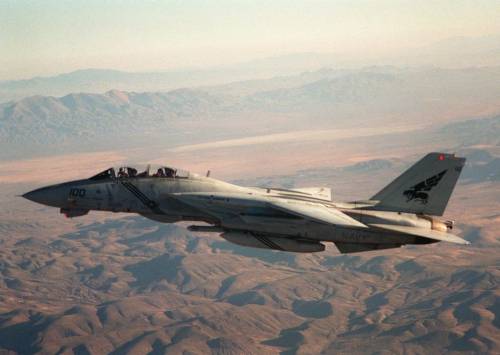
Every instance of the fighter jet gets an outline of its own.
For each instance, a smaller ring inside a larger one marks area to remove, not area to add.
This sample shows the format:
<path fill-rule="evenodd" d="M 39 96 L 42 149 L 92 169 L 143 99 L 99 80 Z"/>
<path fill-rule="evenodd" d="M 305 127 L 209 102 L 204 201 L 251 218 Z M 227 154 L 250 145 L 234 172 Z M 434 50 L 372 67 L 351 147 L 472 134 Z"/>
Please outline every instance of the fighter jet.
<path fill-rule="evenodd" d="M 368 200 L 345 202 L 333 201 L 330 188 L 303 188 L 295 189 L 243 187 L 185 171 L 170 167 L 148 168 L 141 172 L 131 167 L 110 168 L 87 179 L 67 182 L 34 190 L 23 195 L 27 199 L 46 205 L 60 208 L 60 212 L 69 217 L 85 216 L 90 210 L 134 213 L 162 223 L 173 223 L 181 221 L 195 222 L 188 229 L 195 232 L 213 232 L 230 242 L 245 246 L 291 252 L 320 252 L 325 250 L 325 243 L 333 242 L 341 253 L 351 253 L 396 248 L 409 244 L 428 244 L 442 241 L 461 244 L 469 244 L 463 239 L 450 233 L 454 222 L 441 218 L 466 160 L 447 153 L 429 153 Z"/>

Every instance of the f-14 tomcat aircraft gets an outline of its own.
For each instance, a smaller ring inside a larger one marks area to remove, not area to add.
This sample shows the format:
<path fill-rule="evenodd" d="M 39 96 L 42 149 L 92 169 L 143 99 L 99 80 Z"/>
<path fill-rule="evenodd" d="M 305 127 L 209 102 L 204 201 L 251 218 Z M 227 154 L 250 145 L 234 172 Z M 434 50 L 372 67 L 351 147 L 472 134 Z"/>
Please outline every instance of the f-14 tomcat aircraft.
<path fill-rule="evenodd" d="M 132 167 L 111 168 L 87 179 L 67 182 L 34 190 L 23 195 L 27 199 L 46 205 L 57 207 L 68 217 L 78 217 L 86 214 L 91 210 L 136 213 L 158 222 L 173 223 L 180 221 L 204 222 L 187 227 L 192 231 L 219 233 L 222 238 L 239 245 L 293 252 L 319 252 L 325 250 L 324 242 L 333 242 L 341 253 L 350 253 L 395 248 L 408 244 L 425 244 L 443 241 L 464 244 L 468 242 L 449 232 L 453 227 L 453 222 L 439 218 L 443 213 L 466 159 L 443 153 L 430 153 L 368 200 L 348 202 L 332 201 L 330 189 L 317 187 L 293 189 L 242 187 L 211 178 L 168 167 L 149 168 L 140 172 Z"/>

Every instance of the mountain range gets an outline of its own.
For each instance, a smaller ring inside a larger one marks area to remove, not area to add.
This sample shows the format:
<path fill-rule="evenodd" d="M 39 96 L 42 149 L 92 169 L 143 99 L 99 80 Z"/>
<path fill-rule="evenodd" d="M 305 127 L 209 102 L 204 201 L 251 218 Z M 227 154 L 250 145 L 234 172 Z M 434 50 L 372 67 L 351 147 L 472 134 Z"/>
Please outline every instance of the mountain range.
<path fill-rule="evenodd" d="M 389 124 L 423 126 L 453 120 L 492 115 L 500 111 L 500 66 L 471 69 L 420 69 L 385 67 L 373 67 L 359 70 L 339 70 L 325 69 L 293 76 L 241 82 L 228 85 L 206 87 L 197 89 L 179 89 L 167 92 L 128 92 L 112 90 L 103 94 L 75 93 L 60 97 L 44 96 L 32 96 L 0 105 L 0 159 L 37 155 L 43 145 L 48 151 L 62 147 L 73 151 L 91 143 L 103 148 L 143 145 L 147 141 L 162 141 L 169 145 L 201 142 L 220 137 L 230 138 L 311 128 L 311 123 L 318 128 L 356 127 L 361 124 L 366 128 Z"/>
<path fill-rule="evenodd" d="M 132 72 L 101 68 L 88 68 L 51 76 L 30 78 L 19 80 L 0 80 L 0 103 L 34 95 L 61 96 L 77 92 L 100 93 L 115 89 L 122 91 L 167 91 L 182 88 L 225 84 L 254 79 L 267 79 L 279 76 L 292 76 L 304 72 L 313 72 L 325 67 L 334 68 L 347 68 L 353 70 L 372 65 L 407 67 L 437 67 L 454 69 L 461 68 L 475 68 L 487 66 L 497 66 L 500 61 L 500 34 L 480 37 L 454 37 L 424 46 L 407 48 L 401 51 L 378 54 L 366 54 L 333 52 L 319 53 L 312 52 L 287 54 L 273 57 L 249 60 L 245 62 L 220 67 L 184 69 L 166 71 Z"/>

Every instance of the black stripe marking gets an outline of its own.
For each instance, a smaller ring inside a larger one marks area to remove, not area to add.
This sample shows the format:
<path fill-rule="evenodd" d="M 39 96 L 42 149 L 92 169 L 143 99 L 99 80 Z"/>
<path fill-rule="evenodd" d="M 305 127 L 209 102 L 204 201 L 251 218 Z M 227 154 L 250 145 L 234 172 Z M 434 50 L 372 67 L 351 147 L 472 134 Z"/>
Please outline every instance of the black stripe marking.
<path fill-rule="evenodd" d="M 134 185 L 129 182 L 123 181 L 121 181 L 122 185 L 130 192 L 141 201 L 144 205 L 150 209 L 156 214 L 165 214 L 158 206 L 156 202 L 150 199 L 143 193 Z"/>
<path fill-rule="evenodd" d="M 284 251 L 284 249 L 264 236 L 254 235 L 255 238 L 260 242 L 272 249 L 276 249 L 279 250 Z"/>
<path fill-rule="evenodd" d="M 126 183 L 126 186 L 130 192 L 131 192 L 139 199 L 145 204 L 151 207 L 154 206 L 154 202 L 152 201 L 133 185 L 129 183 Z"/>
<path fill-rule="evenodd" d="M 141 194 L 127 183 L 123 183 L 123 186 L 127 188 L 134 196 L 138 198 L 141 202 L 149 207 L 149 199 L 145 198 L 145 196 Z"/>
<path fill-rule="evenodd" d="M 130 191 L 136 195 L 142 201 L 147 204 L 153 206 L 154 202 L 154 201 L 151 200 L 145 195 L 135 186 L 133 184 L 126 182 L 128 183 L 124 183 L 129 190 Z"/>
<path fill-rule="evenodd" d="M 268 238 L 263 236 L 262 239 L 267 240 L 269 244 L 274 246 L 275 249 L 283 251 L 284 249 L 280 246 L 272 241 Z"/>
<path fill-rule="evenodd" d="M 274 247 L 267 242 L 269 241 L 263 240 L 262 239 L 262 238 L 258 236 L 254 236 L 258 241 L 266 246 L 271 249 L 274 249 Z"/>

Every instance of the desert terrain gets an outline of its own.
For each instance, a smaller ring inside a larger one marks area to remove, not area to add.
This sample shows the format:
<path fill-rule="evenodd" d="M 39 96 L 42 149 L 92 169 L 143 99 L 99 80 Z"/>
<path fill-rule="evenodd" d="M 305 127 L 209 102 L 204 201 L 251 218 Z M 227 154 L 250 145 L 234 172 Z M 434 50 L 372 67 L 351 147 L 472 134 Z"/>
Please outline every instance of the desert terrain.
<path fill-rule="evenodd" d="M 3 104 L 1 117 L 0 206 L 0 353 L 11 354 L 318 354 L 455 354 L 500 353 L 500 106 L 499 69 L 491 66 L 471 75 L 465 71 L 425 70 L 416 74 L 409 70 L 381 69 L 343 74 L 328 72 L 304 82 L 304 77 L 253 82 L 166 93 L 131 93 L 114 91 L 103 94 L 69 94 L 61 98 L 37 96 Z M 444 216 L 457 222 L 454 231 L 472 243 L 466 247 L 443 243 L 342 256 L 331 244 L 325 252 L 305 255 L 247 248 L 228 243 L 215 234 L 188 232 L 185 224 L 164 225 L 135 215 L 92 212 L 86 216 L 67 220 L 56 210 L 19 198 L 20 193 L 48 184 L 91 176 L 105 168 L 131 161 L 169 164 L 203 174 L 210 169 L 213 177 L 249 186 L 297 187 L 332 186 L 335 200 L 367 199 L 428 151 L 454 152 L 469 159 Z M 442 83 L 429 94 L 427 84 Z M 394 101 L 394 94 L 402 87 L 408 88 Z M 473 80 L 475 87 L 455 85 Z"/>

